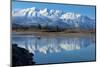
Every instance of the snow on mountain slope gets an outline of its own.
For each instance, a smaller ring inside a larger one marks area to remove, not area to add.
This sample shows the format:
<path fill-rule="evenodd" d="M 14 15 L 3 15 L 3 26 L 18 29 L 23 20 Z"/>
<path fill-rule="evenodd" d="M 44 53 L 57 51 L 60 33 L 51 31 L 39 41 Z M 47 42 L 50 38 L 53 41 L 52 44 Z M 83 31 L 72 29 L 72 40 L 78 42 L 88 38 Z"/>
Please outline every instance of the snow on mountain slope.
<path fill-rule="evenodd" d="M 83 16 L 83 15 L 71 12 L 63 12 L 65 11 L 51 9 L 51 10 L 46 8 L 42 9 L 36 9 L 36 7 L 31 7 L 33 8 L 20 9 L 16 10 L 18 9 L 12 11 L 12 23 L 16 23 L 22 25 L 27 25 L 38 24 L 42 25 L 40 24 L 44 25 L 43 24 L 45 25 L 48 24 L 48 26 L 57 26 L 67 28 L 69 27 L 74 28 L 82 28 L 86 29 L 95 28 L 95 19 L 92 19 L 86 16 Z"/>

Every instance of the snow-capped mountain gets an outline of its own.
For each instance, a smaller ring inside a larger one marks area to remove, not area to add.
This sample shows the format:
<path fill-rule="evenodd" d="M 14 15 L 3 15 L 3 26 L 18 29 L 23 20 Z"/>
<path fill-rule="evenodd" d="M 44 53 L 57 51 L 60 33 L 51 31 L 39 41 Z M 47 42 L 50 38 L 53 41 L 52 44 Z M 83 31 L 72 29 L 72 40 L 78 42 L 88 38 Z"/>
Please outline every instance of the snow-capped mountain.
<path fill-rule="evenodd" d="M 95 28 L 95 19 L 92 19 L 86 16 L 83 16 L 83 15 L 71 12 L 63 12 L 65 11 L 51 9 L 51 10 L 46 8 L 42 9 L 37 9 L 34 7 L 30 8 L 22 9 L 17 9 L 12 11 L 12 23 L 15 24 L 24 25 L 28 26 L 32 25 L 36 24 L 34 25 L 40 24 L 42 26 L 48 25 L 49 26 L 53 26 L 53 27 L 57 26 L 61 28 L 79 28 L 90 29 Z"/>

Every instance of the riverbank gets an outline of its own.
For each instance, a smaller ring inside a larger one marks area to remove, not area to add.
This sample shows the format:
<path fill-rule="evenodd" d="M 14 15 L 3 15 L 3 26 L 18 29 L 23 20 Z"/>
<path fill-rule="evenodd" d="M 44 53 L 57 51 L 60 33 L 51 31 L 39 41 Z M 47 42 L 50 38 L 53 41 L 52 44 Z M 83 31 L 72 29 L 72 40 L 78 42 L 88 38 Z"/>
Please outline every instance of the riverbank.
<path fill-rule="evenodd" d="M 36 32 L 30 31 L 12 31 L 12 34 L 17 35 L 30 35 L 43 36 L 51 36 L 49 37 L 53 36 L 51 37 L 56 36 L 71 36 L 73 37 L 76 36 L 74 37 L 78 36 L 76 37 L 83 36 L 92 36 L 93 35 L 94 37 L 95 33 L 83 32 L 73 32 L 75 33 L 67 32 L 47 32 L 35 31 Z"/>

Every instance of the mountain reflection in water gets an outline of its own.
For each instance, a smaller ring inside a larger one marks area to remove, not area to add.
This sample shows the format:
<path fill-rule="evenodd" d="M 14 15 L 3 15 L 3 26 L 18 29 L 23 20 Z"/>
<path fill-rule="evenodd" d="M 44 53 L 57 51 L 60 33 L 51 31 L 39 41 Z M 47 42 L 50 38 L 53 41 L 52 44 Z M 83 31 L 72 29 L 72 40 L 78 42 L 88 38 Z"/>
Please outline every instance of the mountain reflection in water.
<path fill-rule="evenodd" d="M 12 43 L 14 43 L 18 44 L 19 47 L 22 47 L 29 50 L 31 52 L 35 54 L 36 58 L 36 60 L 39 64 L 44 63 L 48 62 L 47 63 L 51 62 L 49 63 L 53 62 L 52 60 L 50 61 L 45 60 L 42 62 L 43 61 L 39 60 L 39 58 L 42 58 L 42 56 L 48 55 L 48 59 L 51 54 L 53 54 L 51 55 L 58 53 L 64 55 L 61 53 L 65 53 L 64 54 L 68 52 L 73 51 L 73 52 L 82 50 L 82 49 L 86 51 L 89 47 L 94 47 L 92 48 L 94 51 L 94 53 L 91 54 L 95 54 L 95 40 L 95 36 L 84 36 L 76 37 L 76 36 L 74 37 L 70 36 L 66 37 L 68 36 L 64 37 L 57 36 L 53 37 L 47 36 L 42 36 L 28 35 L 13 35 L 12 38 Z M 61 61 L 56 61 L 59 62 Z M 38 60 L 37 58 L 38 57 Z"/>

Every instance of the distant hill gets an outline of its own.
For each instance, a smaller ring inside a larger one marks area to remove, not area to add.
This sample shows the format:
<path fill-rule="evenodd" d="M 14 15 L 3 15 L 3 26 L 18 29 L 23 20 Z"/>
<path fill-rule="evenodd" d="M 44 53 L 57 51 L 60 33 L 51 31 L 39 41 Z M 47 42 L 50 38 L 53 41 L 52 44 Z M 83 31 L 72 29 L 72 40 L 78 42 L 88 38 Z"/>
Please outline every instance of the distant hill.
<path fill-rule="evenodd" d="M 83 15 L 71 12 L 65 12 L 60 10 L 56 10 L 52 9 L 50 10 L 46 8 L 42 9 L 38 9 L 34 7 L 31 8 L 21 9 L 16 10 L 18 9 L 12 11 L 12 27 L 15 28 L 23 28 L 28 29 L 26 28 L 30 29 L 28 28 L 39 29 L 44 29 L 48 31 L 63 31 L 68 29 L 72 29 L 87 30 L 95 30 L 96 26 L 95 28 L 96 21 L 95 23 L 95 19 L 90 19 L 92 18 Z"/>

